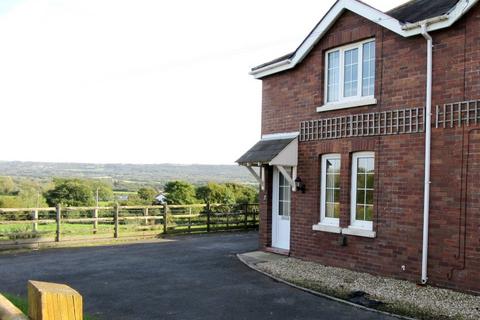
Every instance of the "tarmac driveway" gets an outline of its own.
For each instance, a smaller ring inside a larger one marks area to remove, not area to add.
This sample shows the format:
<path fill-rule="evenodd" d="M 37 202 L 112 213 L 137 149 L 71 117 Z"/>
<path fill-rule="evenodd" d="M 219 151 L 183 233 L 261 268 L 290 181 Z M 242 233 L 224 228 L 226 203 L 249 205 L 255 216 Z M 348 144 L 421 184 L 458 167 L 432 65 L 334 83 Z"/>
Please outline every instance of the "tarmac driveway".
<path fill-rule="evenodd" d="M 26 284 L 28 279 L 65 283 L 76 289 L 83 295 L 85 312 L 99 319 L 303 319 L 389 319 L 393 318 L 315 296 L 274 281 L 248 268 L 238 261 L 234 254 L 256 250 L 258 241 L 257 232 L 201 235 L 175 237 L 169 242 L 164 242 L 98 247 L 47 250 L 25 253 L 0 255 L 0 291 L 26 295 Z"/>

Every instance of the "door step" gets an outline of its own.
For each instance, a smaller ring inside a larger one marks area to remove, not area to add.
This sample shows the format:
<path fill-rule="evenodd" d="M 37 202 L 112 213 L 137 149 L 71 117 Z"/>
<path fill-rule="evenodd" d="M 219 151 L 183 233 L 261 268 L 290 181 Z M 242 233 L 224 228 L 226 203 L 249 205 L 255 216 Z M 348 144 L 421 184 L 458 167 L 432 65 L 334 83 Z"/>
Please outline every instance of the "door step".
<path fill-rule="evenodd" d="M 288 256 L 290 255 L 290 251 L 285 249 L 276 248 L 272 247 L 266 247 L 264 250 L 268 252 L 274 253 L 276 254 Z"/>

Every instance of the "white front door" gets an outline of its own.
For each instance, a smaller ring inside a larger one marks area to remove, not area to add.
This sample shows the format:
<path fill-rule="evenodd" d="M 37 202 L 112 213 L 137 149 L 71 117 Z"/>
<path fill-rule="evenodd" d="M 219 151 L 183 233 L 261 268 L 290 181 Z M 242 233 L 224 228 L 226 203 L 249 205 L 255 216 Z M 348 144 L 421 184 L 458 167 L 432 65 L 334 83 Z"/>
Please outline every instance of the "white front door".
<path fill-rule="evenodd" d="M 291 186 L 287 180 L 279 170 L 274 166 L 273 185 L 272 214 L 272 247 L 282 249 L 289 250 L 290 246 L 290 225 L 291 203 Z"/>

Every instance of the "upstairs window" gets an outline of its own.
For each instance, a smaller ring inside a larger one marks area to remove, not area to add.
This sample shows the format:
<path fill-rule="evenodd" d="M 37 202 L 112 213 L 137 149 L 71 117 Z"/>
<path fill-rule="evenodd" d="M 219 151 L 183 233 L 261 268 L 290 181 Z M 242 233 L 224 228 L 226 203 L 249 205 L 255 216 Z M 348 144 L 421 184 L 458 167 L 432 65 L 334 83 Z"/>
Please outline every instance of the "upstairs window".
<path fill-rule="evenodd" d="M 368 40 L 358 43 L 338 48 L 331 50 L 326 53 L 326 88 L 325 88 L 327 104 L 332 104 L 345 102 L 367 98 L 373 98 L 375 85 L 375 40 Z"/>

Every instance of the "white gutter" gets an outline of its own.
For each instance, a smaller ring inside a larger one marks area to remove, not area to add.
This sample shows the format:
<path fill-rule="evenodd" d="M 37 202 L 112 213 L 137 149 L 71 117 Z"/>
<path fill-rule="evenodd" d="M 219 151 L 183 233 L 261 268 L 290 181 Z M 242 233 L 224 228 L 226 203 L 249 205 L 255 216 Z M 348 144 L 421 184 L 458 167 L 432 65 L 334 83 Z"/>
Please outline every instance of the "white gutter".
<path fill-rule="evenodd" d="M 413 23 L 407 23 L 401 27 L 404 30 L 410 30 L 420 28 L 424 25 L 428 25 L 438 23 L 449 19 L 449 15 L 445 14 L 446 15 L 443 15 L 431 18 L 421 21 Z M 421 31 L 422 35 L 424 34 Z"/>
<path fill-rule="evenodd" d="M 421 26 L 421 33 L 427 41 L 427 68 L 426 99 L 425 122 L 425 165 L 424 188 L 423 228 L 422 262 L 421 273 L 421 283 L 426 284 L 428 280 L 427 274 L 428 262 L 429 223 L 429 214 L 430 192 L 430 174 L 431 152 L 431 125 L 432 103 L 432 76 L 433 54 L 433 42 L 432 38 L 427 31 L 427 25 L 426 23 Z"/>
<path fill-rule="evenodd" d="M 256 69 L 257 70 L 253 70 L 248 74 L 252 75 L 256 75 L 256 74 L 271 70 L 272 69 L 273 69 L 287 65 L 291 63 L 291 59 L 286 59 L 281 61 Z"/>

